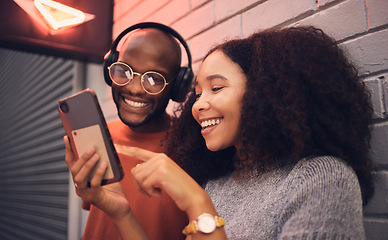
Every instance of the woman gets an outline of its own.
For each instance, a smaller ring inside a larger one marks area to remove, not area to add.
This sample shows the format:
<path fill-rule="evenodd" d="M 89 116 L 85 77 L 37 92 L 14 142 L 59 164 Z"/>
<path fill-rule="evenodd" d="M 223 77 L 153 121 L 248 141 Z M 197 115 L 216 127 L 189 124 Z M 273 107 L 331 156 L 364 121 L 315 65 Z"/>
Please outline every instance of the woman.
<path fill-rule="evenodd" d="M 260 32 L 244 39 L 229 41 L 213 48 L 205 58 L 198 73 L 195 90 L 186 103 L 176 123 L 168 154 L 176 163 L 166 156 L 139 149 L 118 146 L 117 150 L 145 161 L 131 171 L 141 191 L 153 198 L 168 193 L 180 208 L 187 213 L 190 223 L 183 232 L 193 239 L 364 239 L 362 207 L 373 194 L 370 160 L 368 154 L 372 108 L 363 83 L 357 76 L 357 72 L 333 40 L 318 29 L 311 27 L 300 27 Z M 104 168 L 100 168 L 86 193 L 80 195 L 84 200 L 91 201 L 110 215 L 124 238 L 130 238 L 134 232 L 141 233 L 125 199 L 112 197 L 112 192 L 102 190 L 99 184 Z M 86 165 L 82 169 L 84 175 L 91 167 Z M 81 159 L 84 164 L 91 155 L 86 155 Z M 78 171 L 72 171 L 73 177 Z"/>

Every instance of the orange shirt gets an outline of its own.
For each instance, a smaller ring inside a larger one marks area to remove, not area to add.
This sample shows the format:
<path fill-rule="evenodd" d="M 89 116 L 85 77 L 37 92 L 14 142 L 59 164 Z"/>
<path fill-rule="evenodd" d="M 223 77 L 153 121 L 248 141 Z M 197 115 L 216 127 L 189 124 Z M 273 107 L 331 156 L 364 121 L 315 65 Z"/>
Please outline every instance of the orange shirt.
<path fill-rule="evenodd" d="M 186 213 L 179 210 L 175 204 L 167 194 L 163 194 L 161 198 L 148 197 L 139 192 L 135 184 L 130 170 L 142 161 L 120 154 L 119 155 L 124 173 L 124 177 L 121 182 L 124 192 L 137 219 L 150 239 L 167 240 L 173 240 L 184 239 L 185 237 L 181 232 L 184 227 L 188 224 L 188 219 Z M 166 136 L 166 132 L 154 133 L 137 133 L 133 131 L 119 120 L 107 124 L 109 129 L 114 143 L 129 146 L 134 146 L 150 150 L 156 152 L 165 152 L 166 146 L 162 141 Z M 120 239 L 118 232 L 108 216 L 103 212 L 92 205 L 84 232 L 83 240 L 110 239 Z"/>

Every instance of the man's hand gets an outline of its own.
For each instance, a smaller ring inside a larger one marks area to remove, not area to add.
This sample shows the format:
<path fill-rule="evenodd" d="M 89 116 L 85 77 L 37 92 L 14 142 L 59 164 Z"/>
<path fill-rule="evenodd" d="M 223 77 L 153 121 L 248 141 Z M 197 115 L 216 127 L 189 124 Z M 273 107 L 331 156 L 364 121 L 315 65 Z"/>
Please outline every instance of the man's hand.
<path fill-rule="evenodd" d="M 88 187 L 88 178 L 99 159 L 99 157 L 96 153 L 94 147 L 92 147 L 77 160 L 75 158 L 70 146 L 69 139 L 65 135 L 64 139 L 66 150 L 66 155 L 65 160 L 70 170 L 76 189 L 76 193 L 83 201 L 94 205 L 106 213 L 113 219 L 117 219 L 122 217 L 127 214 L 131 213 L 131 209 L 123 191 L 120 183 L 113 183 L 105 186 L 101 186 L 101 181 L 108 165 L 104 162 L 101 163 L 90 182 L 90 187 Z"/>

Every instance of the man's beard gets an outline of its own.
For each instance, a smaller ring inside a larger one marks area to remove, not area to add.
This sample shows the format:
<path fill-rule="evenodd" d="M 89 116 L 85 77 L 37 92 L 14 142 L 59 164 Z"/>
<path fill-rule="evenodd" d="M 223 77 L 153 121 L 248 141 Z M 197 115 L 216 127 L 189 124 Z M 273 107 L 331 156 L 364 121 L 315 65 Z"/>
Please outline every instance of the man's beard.
<path fill-rule="evenodd" d="M 139 127 L 145 124 L 150 121 L 150 116 L 152 115 L 149 115 L 142 121 L 138 123 L 133 123 L 129 121 L 127 121 L 121 116 L 120 111 L 118 111 L 118 115 L 120 119 L 123 123 L 129 127 L 134 128 Z"/>

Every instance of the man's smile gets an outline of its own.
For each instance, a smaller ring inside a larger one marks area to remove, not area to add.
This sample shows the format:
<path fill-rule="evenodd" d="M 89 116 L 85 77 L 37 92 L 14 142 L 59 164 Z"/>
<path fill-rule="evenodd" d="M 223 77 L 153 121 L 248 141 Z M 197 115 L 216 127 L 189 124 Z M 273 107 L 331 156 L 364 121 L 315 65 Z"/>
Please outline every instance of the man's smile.
<path fill-rule="evenodd" d="M 123 98 L 124 102 L 131 107 L 136 108 L 143 108 L 149 105 L 148 104 L 148 103 L 138 101 L 134 101 L 126 98 L 124 96 Z"/>

